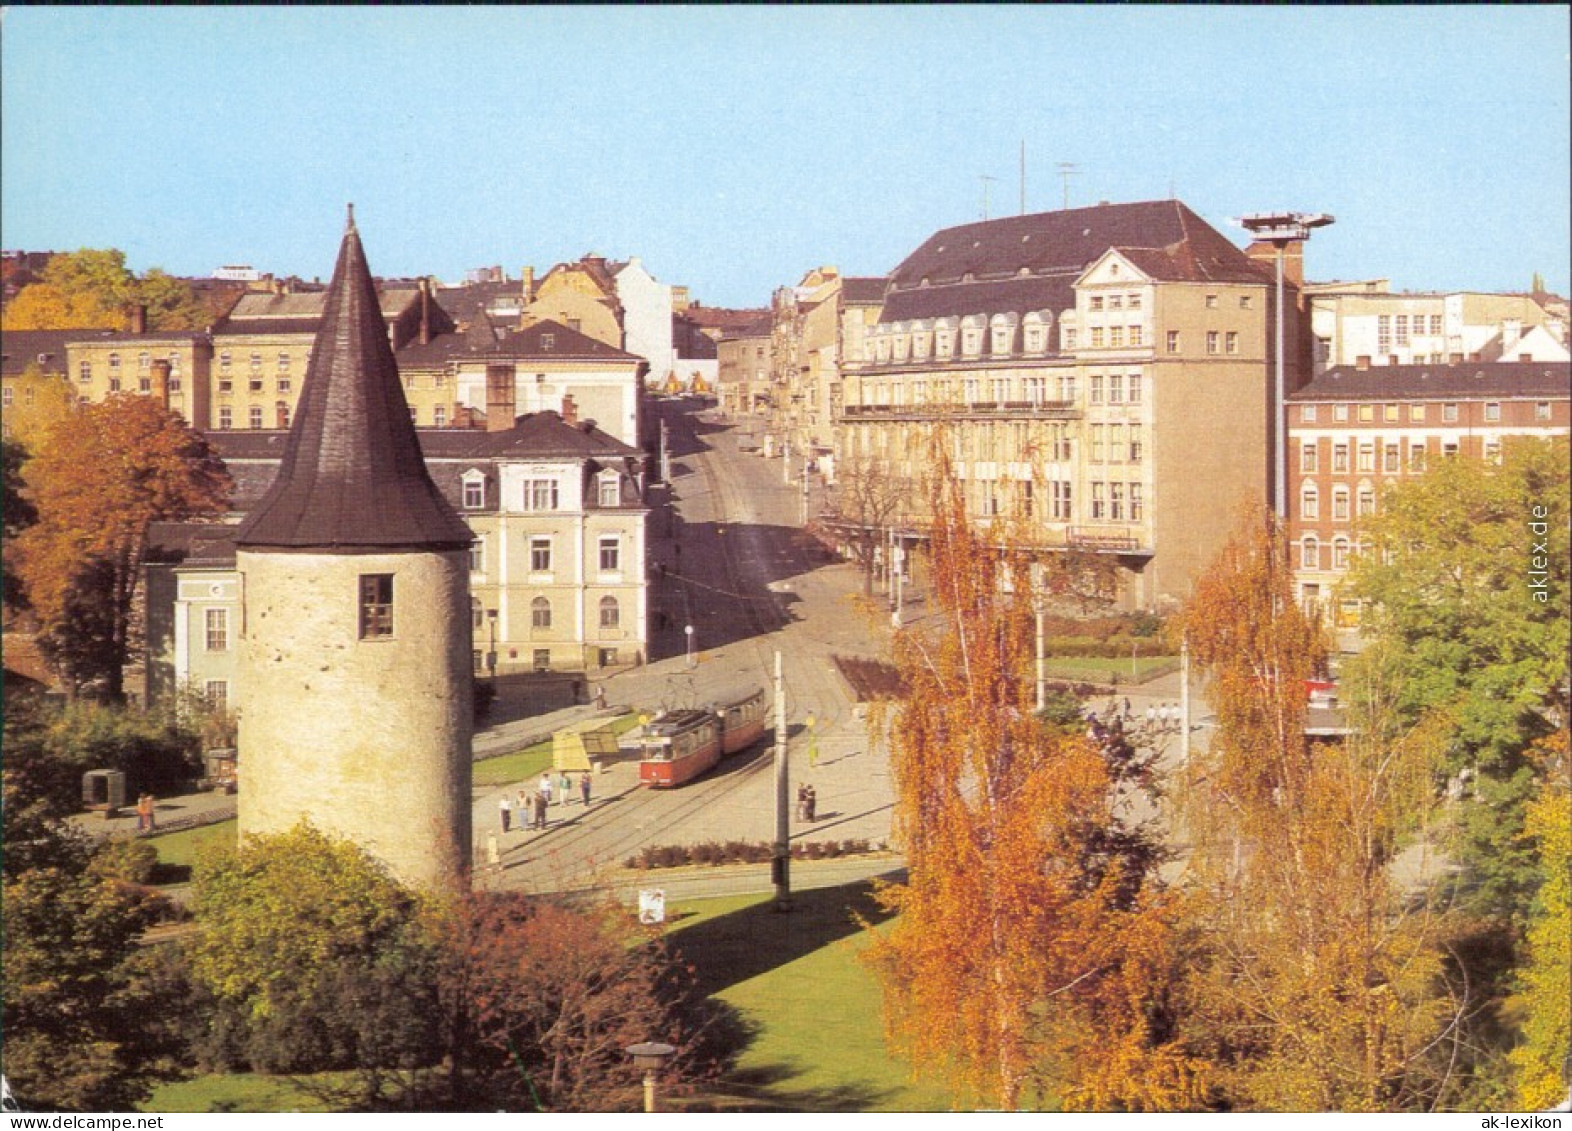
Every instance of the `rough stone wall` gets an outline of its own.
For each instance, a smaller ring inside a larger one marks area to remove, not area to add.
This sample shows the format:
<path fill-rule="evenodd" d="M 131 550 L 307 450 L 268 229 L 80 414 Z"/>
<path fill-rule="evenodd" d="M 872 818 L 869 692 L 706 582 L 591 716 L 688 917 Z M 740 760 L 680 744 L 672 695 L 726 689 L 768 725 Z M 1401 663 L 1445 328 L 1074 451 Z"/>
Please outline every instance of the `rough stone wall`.
<path fill-rule="evenodd" d="M 472 687 L 467 555 L 461 552 L 349 555 L 240 552 L 237 559 L 243 582 L 245 617 L 240 646 L 240 835 L 286 831 L 302 819 L 361 845 L 407 883 L 428 889 L 464 884 L 471 855 L 470 815 Z M 359 577 L 378 573 L 393 575 L 393 633 L 389 638 L 359 639 Z"/>

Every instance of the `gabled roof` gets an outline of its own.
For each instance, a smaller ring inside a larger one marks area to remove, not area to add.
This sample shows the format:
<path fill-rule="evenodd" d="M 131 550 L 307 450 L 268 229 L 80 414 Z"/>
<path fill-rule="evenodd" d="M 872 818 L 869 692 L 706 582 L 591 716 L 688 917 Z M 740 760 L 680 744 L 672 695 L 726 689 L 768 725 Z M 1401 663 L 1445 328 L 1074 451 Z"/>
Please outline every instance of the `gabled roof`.
<path fill-rule="evenodd" d="M 1442 365 L 1415 365 L 1375 366 L 1365 369 L 1342 366 L 1329 369 L 1287 398 L 1290 402 L 1431 399 L 1474 399 L 1483 397 L 1561 399 L 1572 397 L 1572 364 L 1565 362 L 1467 362 Z"/>
<path fill-rule="evenodd" d="M 640 451 L 601 431 L 592 421 L 565 422 L 558 412 L 547 410 L 518 417 L 511 428 L 494 432 L 477 429 L 425 429 L 418 434 L 425 457 L 432 460 L 461 458 L 492 459 L 504 458 L 527 459 L 571 458 L 616 461 L 641 458 Z"/>
<path fill-rule="evenodd" d="M 67 365 L 66 343 L 81 338 L 92 331 L 72 330 L 23 330 L 19 331 L 7 331 L 0 335 L 0 373 L 6 376 L 19 376 L 32 364 L 38 363 L 39 355 L 45 355 L 49 359 L 43 366 L 45 372 L 64 373 Z"/>
<path fill-rule="evenodd" d="M 214 335 L 256 334 L 292 334 L 315 333 L 325 317 L 330 291 L 280 294 L 254 292 L 243 295 L 225 316 L 213 328 Z M 376 291 L 376 303 L 386 321 L 392 322 L 420 300 L 419 290 L 405 285 Z"/>
<path fill-rule="evenodd" d="M 235 540 L 240 548 L 308 549 L 348 553 L 420 548 L 453 549 L 466 547 L 474 540 L 469 530 L 432 483 L 424 463 L 361 242 L 351 216 L 329 289 L 322 327 L 317 336 L 277 481 L 240 527 Z"/>
<path fill-rule="evenodd" d="M 462 332 L 437 335 L 426 346 L 411 342 L 399 351 L 400 363 L 407 366 L 433 366 L 456 360 L 471 359 L 520 360 L 533 362 L 568 361 L 642 362 L 642 358 L 599 341 L 552 320 L 541 320 L 497 338 L 490 316 L 480 315 Z"/>
<path fill-rule="evenodd" d="M 1058 312 L 1073 307 L 1073 283 L 1101 254 L 1114 247 L 1154 279 L 1260 283 L 1267 277 L 1263 269 L 1180 201 L 1168 200 L 1071 209 L 967 224 L 936 232 L 892 272 L 881 318 L 887 322 L 981 313 L 1048 309 Z"/>

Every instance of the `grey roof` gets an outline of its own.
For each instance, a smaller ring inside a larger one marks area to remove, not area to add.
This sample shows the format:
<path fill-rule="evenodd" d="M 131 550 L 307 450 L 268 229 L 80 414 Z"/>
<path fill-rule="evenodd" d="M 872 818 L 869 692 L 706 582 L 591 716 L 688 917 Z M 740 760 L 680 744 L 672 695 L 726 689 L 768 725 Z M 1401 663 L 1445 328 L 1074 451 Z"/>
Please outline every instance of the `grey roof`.
<path fill-rule="evenodd" d="M 402 365 L 427 367 L 465 358 L 527 361 L 584 360 L 638 363 L 642 358 L 599 341 L 552 320 L 541 320 L 522 329 L 505 333 L 499 340 L 494 332 L 495 322 L 481 313 L 464 331 L 436 335 L 426 346 L 412 341 L 397 353 Z"/>
<path fill-rule="evenodd" d="M 1006 311 L 1065 310 L 1073 306 L 1073 282 L 1109 249 L 1117 249 L 1143 271 L 1161 280 L 1263 283 L 1266 271 L 1180 201 L 1168 200 L 1080 208 L 978 222 L 941 230 L 929 238 L 891 273 L 882 314 L 883 322 Z"/>
<path fill-rule="evenodd" d="M 849 277 L 845 278 L 843 285 L 843 300 L 847 303 L 866 305 L 882 302 L 888 280 L 883 277 Z"/>
<path fill-rule="evenodd" d="M 236 546 L 356 553 L 387 549 L 468 547 L 473 535 L 433 484 L 424 464 L 360 238 L 351 220 L 344 237 L 326 304 L 277 480 L 237 531 Z"/>
<path fill-rule="evenodd" d="M 1567 399 L 1572 393 L 1572 362 L 1466 362 L 1441 365 L 1374 366 L 1366 369 L 1342 366 L 1331 368 L 1289 396 L 1288 401 L 1342 401 L 1452 398 L 1462 400 L 1484 397 Z"/>
<path fill-rule="evenodd" d="M 30 364 L 37 363 L 41 354 L 49 359 L 42 365 L 45 372 L 64 373 L 67 365 L 66 343 L 82 338 L 84 330 L 25 330 L 21 331 L 6 331 L 0 335 L 0 372 L 7 376 L 20 376 Z"/>

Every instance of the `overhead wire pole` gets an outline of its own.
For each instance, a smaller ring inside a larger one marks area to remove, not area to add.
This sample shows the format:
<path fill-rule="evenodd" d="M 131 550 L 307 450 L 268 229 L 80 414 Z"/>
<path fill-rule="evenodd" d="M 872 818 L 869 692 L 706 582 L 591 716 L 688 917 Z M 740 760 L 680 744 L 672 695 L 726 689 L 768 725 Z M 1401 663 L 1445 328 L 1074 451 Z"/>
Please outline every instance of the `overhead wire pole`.
<path fill-rule="evenodd" d="M 777 649 L 774 654 L 775 733 L 774 762 L 775 798 L 775 832 L 772 856 L 772 879 L 775 891 L 776 911 L 791 911 L 789 869 L 790 861 L 788 796 L 789 790 L 789 775 L 786 727 L 786 705 L 781 652 Z"/>
<path fill-rule="evenodd" d="M 985 221 L 989 219 L 989 187 L 990 183 L 995 182 L 998 178 L 988 175 L 978 175 L 983 187 L 983 195 L 982 218 Z"/>
<path fill-rule="evenodd" d="M 1063 185 L 1063 208 L 1068 211 L 1069 205 L 1069 180 L 1071 176 L 1080 175 L 1077 166 L 1070 162 L 1058 162 L 1057 166 Z"/>

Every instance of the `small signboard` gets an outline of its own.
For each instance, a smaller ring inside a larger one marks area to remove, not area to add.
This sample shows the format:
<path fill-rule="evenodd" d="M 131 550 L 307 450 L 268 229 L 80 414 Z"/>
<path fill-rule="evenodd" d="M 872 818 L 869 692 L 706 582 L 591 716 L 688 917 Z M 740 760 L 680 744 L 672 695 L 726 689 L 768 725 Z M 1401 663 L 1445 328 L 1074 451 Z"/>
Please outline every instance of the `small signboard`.
<path fill-rule="evenodd" d="M 642 889 L 639 893 L 639 921 L 643 924 L 659 924 L 664 922 L 665 914 L 665 900 L 664 891 L 660 889 Z"/>

